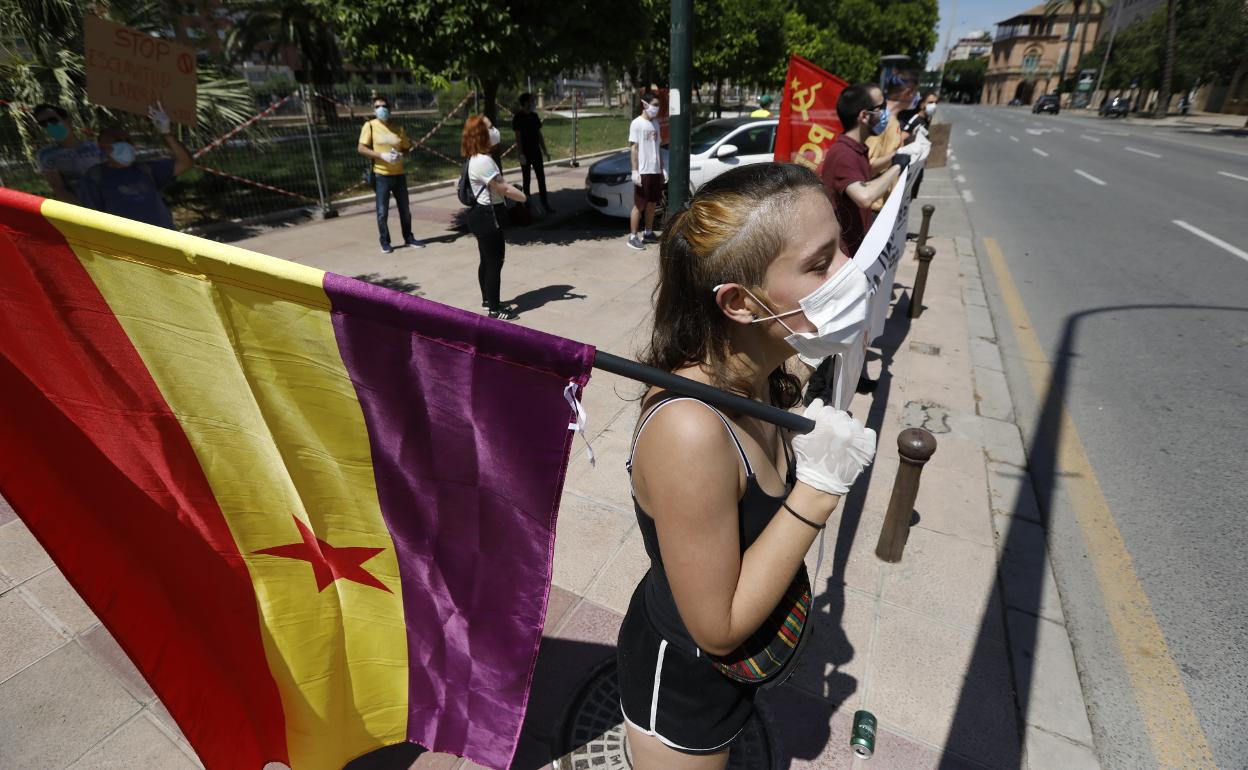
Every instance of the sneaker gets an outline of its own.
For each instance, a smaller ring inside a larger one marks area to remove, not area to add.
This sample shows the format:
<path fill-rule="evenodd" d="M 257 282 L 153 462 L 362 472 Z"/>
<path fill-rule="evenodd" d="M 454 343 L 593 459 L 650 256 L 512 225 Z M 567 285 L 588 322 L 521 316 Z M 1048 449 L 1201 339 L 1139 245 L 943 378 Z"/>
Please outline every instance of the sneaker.
<path fill-rule="evenodd" d="M 644 233 L 643 238 L 643 242 L 650 243 L 658 243 L 660 239 L 656 233 L 652 231 L 648 231 Z"/>
<path fill-rule="evenodd" d="M 394 252 L 394 248 L 389 245 L 381 245 L 381 253 L 386 254 L 391 254 Z"/>
<path fill-rule="evenodd" d="M 484 310 L 489 308 L 489 304 L 488 302 L 483 300 L 482 304 L 481 302 L 481 306 Z"/>
<path fill-rule="evenodd" d="M 637 250 L 644 250 L 645 246 L 641 237 L 635 234 L 632 234 L 628 237 L 627 244 L 630 248 Z"/>
<path fill-rule="evenodd" d="M 425 243 L 415 238 L 411 238 L 406 240 L 404 245 L 410 247 L 415 248 L 422 249 L 426 247 Z"/>
<path fill-rule="evenodd" d="M 508 309 L 501 309 L 488 311 L 488 316 L 493 319 L 504 320 L 514 320 L 518 318 L 517 314 Z"/>

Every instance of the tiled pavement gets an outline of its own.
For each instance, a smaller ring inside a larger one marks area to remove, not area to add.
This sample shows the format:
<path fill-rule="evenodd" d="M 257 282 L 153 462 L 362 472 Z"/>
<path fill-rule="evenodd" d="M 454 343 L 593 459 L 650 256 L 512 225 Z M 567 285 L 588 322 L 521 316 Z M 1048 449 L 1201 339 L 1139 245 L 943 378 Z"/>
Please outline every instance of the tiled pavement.
<path fill-rule="evenodd" d="M 898 270 L 895 309 L 882 344 L 868 359 L 881 384 L 873 396 L 857 396 L 852 409 L 880 433 L 878 457 L 829 524 L 822 577 L 816 586 L 815 636 L 793 680 L 759 699 L 782 768 L 865 768 L 848 750 L 851 713 L 865 707 L 880 719 L 874 768 L 1029 767 L 1095 767 L 1083 703 L 1025 469 L 1026 460 L 1012 411 L 964 213 L 944 170 L 931 170 L 922 191 L 938 205 L 931 243 L 937 250 L 920 319 L 904 319 L 917 262 L 906 256 Z M 0 505 L 0 768 L 193 768 L 195 755 L 135 669 L 8 508 Z M 622 468 L 641 391 L 636 383 L 597 372 L 584 396 L 598 467 L 590 467 L 583 441 L 575 444 L 559 518 L 552 593 L 524 735 L 513 768 L 533 770 L 549 765 L 558 719 L 592 667 L 613 655 L 616 634 L 631 591 L 647 567 Z M 521 323 L 631 356 L 644 337 L 657 249 L 637 253 L 624 247 L 622 224 L 579 213 L 559 225 L 513 232 L 509 243 L 503 290 L 522 311 Z M 430 248 L 378 254 L 371 206 L 354 207 L 335 220 L 266 232 L 238 245 L 370 280 L 475 311 L 478 307 L 475 242 L 446 228 L 459 211 L 449 187 L 412 196 L 417 236 L 430 239 Z M 910 424 L 932 429 L 940 445 L 925 470 L 904 560 L 886 565 L 873 554 L 897 466 L 896 435 Z M 473 768 L 467 760 L 400 747 L 352 764 L 352 768 Z M 557 169 L 550 174 L 555 206 L 567 213 L 580 208 L 584 169 Z M 1009 651 L 1007 629 L 1021 623 L 1041 626 L 1034 649 Z M 1037 535 L 1022 552 L 998 552 L 1006 527 L 1023 527 Z"/>

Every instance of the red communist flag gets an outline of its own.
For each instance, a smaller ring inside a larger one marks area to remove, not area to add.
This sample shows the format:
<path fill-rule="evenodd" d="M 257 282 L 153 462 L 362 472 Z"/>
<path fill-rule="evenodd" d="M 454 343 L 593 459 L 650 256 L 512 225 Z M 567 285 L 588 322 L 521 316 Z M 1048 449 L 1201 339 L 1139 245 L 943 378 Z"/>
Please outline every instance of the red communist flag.
<path fill-rule="evenodd" d="M 797 163 L 817 171 L 822 162 L 827 149 L 842 130 L 835 108 L 839 95 L 849 84 L 797 55 L 792 55 L 786 77 L 775 146 L 775 162 Z"/>

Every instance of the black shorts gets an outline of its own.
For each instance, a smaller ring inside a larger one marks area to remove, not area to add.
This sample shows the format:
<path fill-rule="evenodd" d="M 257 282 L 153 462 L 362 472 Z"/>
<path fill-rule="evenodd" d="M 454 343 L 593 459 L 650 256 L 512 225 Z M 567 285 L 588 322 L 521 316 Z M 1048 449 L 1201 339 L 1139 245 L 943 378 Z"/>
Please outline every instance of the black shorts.
<path fill-rule="evenodd" d="M 650 204 L 659 204 L 662 198 L 664 182 L 663 175 L 659 174 L 641 174 L 641 185 L 634 185 L 634 206 L 639 209 L 643 209 Z"/>
<path fill-rule="evenodd" d="M 708 754 L 726 750 L 740 734 L 753 714 L 756 686 L 736 682 L 723 675 L 699 655 L 664 639 L 646 618 L 642 585 L 635 592 L 621 627 L 618 640 L 618 674 L 624 718 L 634 729 L 657 738 L 672 749 L 691 754 Z"/>

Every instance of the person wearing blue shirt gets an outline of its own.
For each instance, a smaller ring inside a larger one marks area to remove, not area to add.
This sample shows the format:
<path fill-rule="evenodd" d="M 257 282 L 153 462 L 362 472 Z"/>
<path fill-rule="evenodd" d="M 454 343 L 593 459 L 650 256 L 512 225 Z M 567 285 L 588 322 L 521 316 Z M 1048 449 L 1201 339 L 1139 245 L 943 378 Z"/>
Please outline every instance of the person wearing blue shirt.
<path fill-rule="evenodd" d="M 52 197 L 70 203 L 78 203 L 78 185 L 86 171 L 104 160 L 103 154 L 95 142 L 77 137 L 69 111 L 51 104 L 38 104 L 32 112 L 33 119 L 51 142 L 38 151 L 36 157 L 38 166 L 52 191 Z"/>
<path fill-rule="evenodd" d="M 80 183 L 78 195 L 83 206 L 161 227 L 175 229 L 172 215 L 160 193 L 173 179 L 193 167 L 193 161 L 185 146 L 172 135 L 169 118 L 159 105 L 154 105 L 148 113 L 174 157 L 151 160 L 136 160 L 136 151 L 126 130 L 119 127 L 108 128 L 99 134 L 98 143 L 105 157 L 104 162 L 88 170 Z"/>

